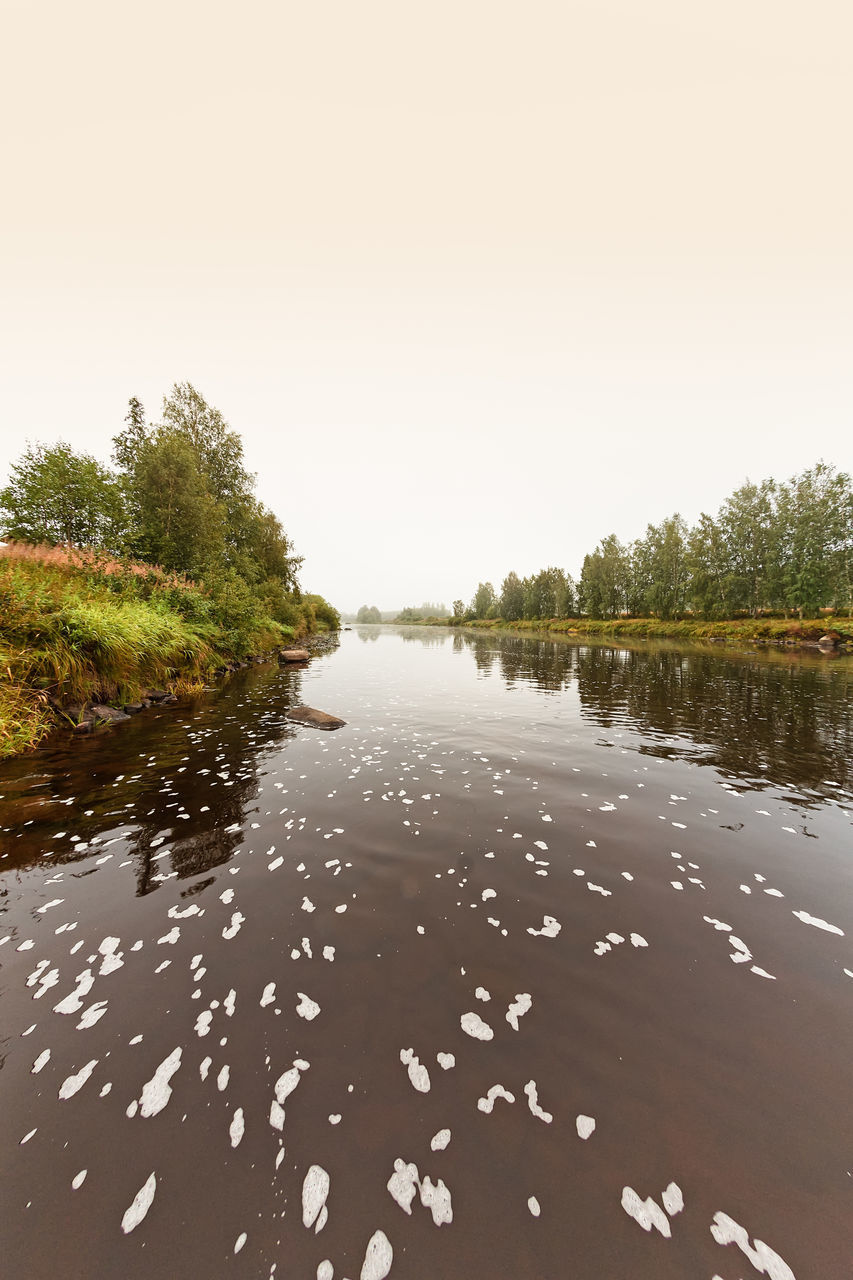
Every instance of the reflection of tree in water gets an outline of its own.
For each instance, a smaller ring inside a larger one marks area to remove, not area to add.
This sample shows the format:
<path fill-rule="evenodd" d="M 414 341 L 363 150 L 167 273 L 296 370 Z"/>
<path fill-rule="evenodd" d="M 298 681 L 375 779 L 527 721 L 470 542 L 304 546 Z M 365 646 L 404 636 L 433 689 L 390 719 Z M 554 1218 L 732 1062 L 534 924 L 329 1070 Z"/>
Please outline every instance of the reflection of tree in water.
<path fill-rule="evenodd" d="M 531 683 L 544 690 L 559 692 L 571 682 L 575 649 L 561 642 L 504 634 L 456 633 L 463 646 L 471 651 L 479 673 L 488 675 L 497 667 L 509 687 L 517 683 Z"/>
<path fill-rule="evenodd" d="M 827 780 L 846 787 L 850 782 L 853 753 L 853 668 L 844 660 L 819 665 L 796 659 L 737 659 L 695 651 L 681 652 L 668 649 L 630 650 L 585 646 L 577 648 L 575 671 L 583 711 L 603 725 L 627 724 L 660 737 L 687 735 L 703 748 L 690 758 L 736 775 L 813 789 Z M 654 749 L 666 754 L 685 754 L 675 745 Z"/>
<path fill-rule="evenodd" d="M 34 760 L 9 762 L 0 791 L 13 790 L 17 803 L 4 812 L 4 827 L 10 835 L 10 855 L 1 869 L 34 865 L 50 852 L 52 865 L 83 860 L 121 832 L 128 855 L 137 860 L 137 893 L 144 894 L 156 887 L 159 877 L 176 873 L 179 879 L 196 876 L 227 861 L 242 842 L 246 810 L 257 794 L 259 768 L 266 752 L 277 750 L 297 729 L 284 718 L 287 707 L 300 703 L 302 672 L 297 668 L 266 667 L 237 673 L 214 695 L 168 711 L 154 712 L 83 742 L 63 742 Z M 65 840 L 55 846 L 52 839 L 65 831 L 79 836 L 80 851 Z"/>
<path fill-rule="evenodd" d="M 378 640 L 380 632 L 378 626 L 361 626 L 356 628 L 356 633 L 362 642 L 374 641 Z"/>
<path fill-rule="evenodd" d="M 285 719 L 286 708 L 301 702 L 301 670 L 292 667 L 235 678 L 215 706 L 203 707 L 192 723 L 185 725 L 181 744 L 192 749 L 193 772 L 171 770 L 157 794 L 157 801 L 130 846 L 138 861 L 138 894 L 145 894 L 155 887 L 162 863 L 157 858 L 161 849 L 169 849 L 168 868 L 181 879 L 198 875 L 228 861 L 244 838 L 243 824 L 248 805 L 257 796 L 259 759 L 271 748 L 278 749 L 284 739 L 295 735 L 296 727 Z M 151 843 L 171 827 L 172 834 L 156 847 Z"/>
<path fill-rule="evenodd" d="M 417 642 L 426 647 L 440 647 L 446 644 L 450 635 L 449 631 L 439 627 L 436 628 L 401 626 L 394 633 L 407 643 Z"/>

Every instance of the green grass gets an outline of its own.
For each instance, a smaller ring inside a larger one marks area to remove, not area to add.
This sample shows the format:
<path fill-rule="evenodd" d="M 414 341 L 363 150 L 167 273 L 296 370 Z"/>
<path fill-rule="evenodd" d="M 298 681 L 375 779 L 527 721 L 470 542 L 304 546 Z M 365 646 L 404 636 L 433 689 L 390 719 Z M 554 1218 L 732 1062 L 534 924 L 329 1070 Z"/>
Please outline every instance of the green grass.
<path fill-rule="evenodd" d="M 825 616 L 814 620 L 749 618 L 721 621 L 708 621 L 699 619 L 663 620 L 656 618 L 628 618 L 601 620 L 583 618 L 565 619 L 538 619 L 507 622 L 500 619 L 477 619 L 460 625 L 477 629 L 504 629 L 535 632 L 547 631 L 561 634 L 709 640 L 714 637 L 732 641 L 814 642 L 828 632 L 849 643 L 853 643 L 853 619 L 837 616 Z"/>
<path fill-rule="evenodd" d="M 118 704 L 138 700 L 145 688 L 175 685 L 186 691 L 200 686 L 212 672 L 233 659 L 268 652 L 301 635 L 329 628 L 335 617 L 319 596 L 309 598 L 304 612 L 296 604 L 286 626 L 274 620 L 241 581 L 232 580 L 208 590 L 196 584 L 139 573 L 131 566 L 125 574 L 67 563 L 56 557 L 9 554 L 0 556 L 0 758 L 37 745 L 57 722 L 53 709 L 73 708 L 95 698 Z"/>

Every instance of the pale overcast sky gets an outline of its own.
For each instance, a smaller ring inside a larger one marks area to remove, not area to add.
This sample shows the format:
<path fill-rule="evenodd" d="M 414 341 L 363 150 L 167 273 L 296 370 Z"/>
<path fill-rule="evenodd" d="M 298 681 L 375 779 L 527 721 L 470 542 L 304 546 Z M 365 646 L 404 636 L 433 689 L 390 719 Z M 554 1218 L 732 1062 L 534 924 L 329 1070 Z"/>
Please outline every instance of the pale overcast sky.
<path fill-rule="evenodd" d="M 577 573 L 584 553 L 611 530 L 627 540 L 678 508 L 690 521 L 746 478 L 783 477 L 820 459 L 853 469 L 853 179 L 851 167 L 853 8 L 849 0 L 642 0 L 429 0 L 302 0 L 151 0 L 143 6 L 4 0 L 0 44 L 0 106 L 4 123 L 0 255 L 0 480 L 27 440 L 65 440 L 106 460 L 130 396 L 139 396 L 153 420 L 172 382 L 190 380 L 240 433 L 263 500 L 274 508 L 305 558 L 303 582 L 345 610 L 470 597 L 478 582 L 555 563 Z"/>

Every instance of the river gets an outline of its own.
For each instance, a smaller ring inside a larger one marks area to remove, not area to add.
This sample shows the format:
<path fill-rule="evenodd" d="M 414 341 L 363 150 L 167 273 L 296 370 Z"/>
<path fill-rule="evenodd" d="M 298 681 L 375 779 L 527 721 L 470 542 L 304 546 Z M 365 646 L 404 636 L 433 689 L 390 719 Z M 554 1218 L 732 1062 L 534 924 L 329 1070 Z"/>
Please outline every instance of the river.
<path fill-rule="evenodd" d="M 846 658 L 663 645 L 596 645 L 539 638 L 386 627 L 354 629 L 305 669 L 248 668 L 197 701 L 152 711 L 83 741 L 64 740 L 0 767 L 0 1177 L 0 1269 L 7 1278 L 282 1277 L 417 1280 L 495 1277 L 595 1280 L 736 1280 L 750 1276 L 826 1280 L 850 1276 L 853 1256 L 853 660 Z M 346 727 L 328 734 L 287 722 L 285 709 L 302 702 L 344 718 Z"/>

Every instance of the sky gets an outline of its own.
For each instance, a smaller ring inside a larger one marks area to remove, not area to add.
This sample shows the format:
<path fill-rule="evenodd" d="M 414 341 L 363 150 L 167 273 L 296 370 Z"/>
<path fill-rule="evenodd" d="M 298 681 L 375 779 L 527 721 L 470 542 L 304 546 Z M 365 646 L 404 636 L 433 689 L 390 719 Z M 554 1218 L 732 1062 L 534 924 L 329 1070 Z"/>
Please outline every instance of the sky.
<path fill-rule="evenodd" d="M 557 564 L 577 576 L 585 553 L 611 531 L 627 541 L 678 509 L 688 521 L 717 507 L 743 479 L 784 478 L 820 459 L 853 470 L 853 167 L 851 163 L 853 8 L 848 0 L 717 0 L 713 5 L 671 0 L 474 0 L 152 1 L 139 8 L 104 0 L 0 0 L 0 108 L 4 122 L 0 252 L 0 484 L 27 442 L 64 440 L 106 461 L 132 395 L 154 421 L 172 383 L 189 380 L 241 435 L 260 498 L 276 512 L 304 559 L 301 583 L 345 610 L 470 599 L 478 583 Z"/>

